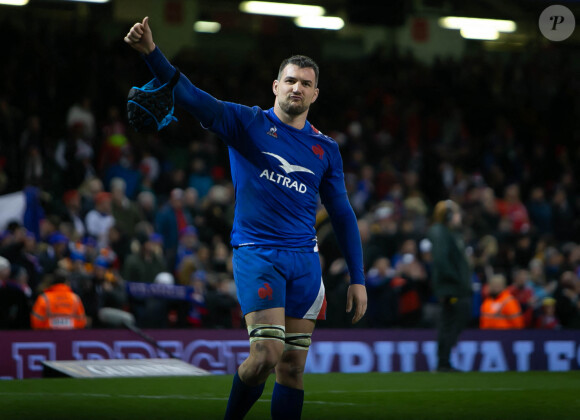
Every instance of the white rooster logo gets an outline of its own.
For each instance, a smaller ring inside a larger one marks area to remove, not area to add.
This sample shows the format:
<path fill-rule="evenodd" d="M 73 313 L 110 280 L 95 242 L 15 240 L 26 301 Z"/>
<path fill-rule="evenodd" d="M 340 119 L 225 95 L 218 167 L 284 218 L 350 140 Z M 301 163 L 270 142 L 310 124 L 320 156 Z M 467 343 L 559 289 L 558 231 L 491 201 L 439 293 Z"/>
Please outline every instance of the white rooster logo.
<path fill-rule="evenodd" d="M 273 153 L 267 152 L 263 152 L 263 153 L 274 157 L 282 164 L 278 166 L 283 169 L 287 174 L 294 172 L 306 172 L 311 174 L 315 173 L 307 168 L 297 165 L 293 165 L 291 164 L 283 158 Z"/>

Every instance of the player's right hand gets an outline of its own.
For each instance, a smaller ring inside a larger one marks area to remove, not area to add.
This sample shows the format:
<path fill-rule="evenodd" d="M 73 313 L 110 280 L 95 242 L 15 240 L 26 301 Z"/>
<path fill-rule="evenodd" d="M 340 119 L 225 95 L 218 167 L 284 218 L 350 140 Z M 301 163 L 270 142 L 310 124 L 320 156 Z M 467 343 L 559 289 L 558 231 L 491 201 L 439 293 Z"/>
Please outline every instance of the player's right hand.
<path fill-rule="evenodd" d="M 148 23 L 149 18 L 145 17 L 142 22 L 135 23 L 128 33 L 124 39 L 124 41 L 137 51 L 146 55 L 151 53 L 155 49 L 155 45 L 153 41 L 152 34 L 151 30 Z"/>

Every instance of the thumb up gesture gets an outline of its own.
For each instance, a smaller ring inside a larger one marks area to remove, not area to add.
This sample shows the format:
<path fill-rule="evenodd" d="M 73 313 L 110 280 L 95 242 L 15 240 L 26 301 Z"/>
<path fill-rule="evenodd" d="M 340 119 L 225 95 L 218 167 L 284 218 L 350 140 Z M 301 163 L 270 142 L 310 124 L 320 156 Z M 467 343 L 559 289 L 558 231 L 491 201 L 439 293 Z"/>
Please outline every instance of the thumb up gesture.
<path fill-rule="evenodd" d="M 150 27 L 148 22 L 149 18 L 145 17 L 142 22 L 138 22 L 133 25 L 128 33 L 124 39 L 124 41 L 137 51 L 146 55 L 151 53 L 155 49 L 155 45 L 153 41 L 152 34 Z"/>

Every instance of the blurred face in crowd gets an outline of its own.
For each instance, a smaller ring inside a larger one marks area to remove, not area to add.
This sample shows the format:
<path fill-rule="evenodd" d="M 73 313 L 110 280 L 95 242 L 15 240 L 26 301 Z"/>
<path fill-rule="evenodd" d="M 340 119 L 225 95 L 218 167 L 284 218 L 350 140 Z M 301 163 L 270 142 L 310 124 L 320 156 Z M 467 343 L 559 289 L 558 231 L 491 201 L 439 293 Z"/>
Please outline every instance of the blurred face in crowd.
<path fill-rule="evenodd" d="M 529 274 L 527 270 L 518 270 L 514 278 L 514 284 L 516 287 L 523 288 L 526 284 L 528 280 Z"/>
<path fill-rule="evenodd" d="M 198 238 L 197 234 L 193 233 L 186 233 L 188 234 L 184 234 L 181 238 L 181 242 L 183 246 L 189 249 L 193 249 L 197 247 L 198 245 Z"/>
<path fill-rule="evenodd" d="M 65 253 L 67 246 L 67 242 L 63 241 L 60 241 L 53 244 L 53 248 L 56 255 L 62 255 Z"/>
<path fill-rule="evenodd" d="M 160 254 L 162 248 L 160 243 L 149 239 L 143 245 L 144 252 L 147 254 Z"/>
<path fill-rule="evenodd" d="M 67 199 L 65 203 L 66 206 L 70 211 L 74 213 L 78 212 L 81 208 L 81 202 L 80 195 L 78 194 L 71 194 Z"/>
<path fill-rule="evenodd" d="M 543 284 L 545 279 L 544 274 L 544 267 L 541 261 L 537 259 L 534 259 L 530 264 L 530 277 L 535 283 L 539 284 Z"/>
<path fill-rule="evenodd" d="M 505 199 L 506 201 L 511 203 L 515 203 L 519 201 L 519 187 L 515 184 L 511 184 L 513 185 L 508 186 L 505 191 Z"/>
<path fill-rule="evenodd" d="M 288 115 L 296 116 L 307 112 L 311 104 L 317 99 L 319 91 L 316 85 L 316 77 L 314 69 L 309 67 L 301 68 L 294 64 L 288 64 L 284 69 L 279 77 L 279 80 L 275 80 L 273 84 L 273 91 L 276 97 L 276 101 L 280 108 Z"/>
<path fill-rule="evenodd" d="M 173 190 L 172 189 L 170 196 L 170 204 L 172 208 L 178 210 L 178 209 L 182 209 L 183 205 L 183 190 L 177 188 Z"/>
<path fill-rule="evenodd" d="M 376 268 L 378 271 L 380 276 L 385 277 L 387 276 L 389 268 L 390 268 L 390 262 L 388 258 L 384 257 L 380 258 L 378 258 L 373 265 L 373 268 Z"/>
<path fill-rule="evenodd" d="M 556 205 L 561 205 L 565 203 L 567 198 L 565 190 L 561 188 L 559 188 L 554 194 L 553 199 L 553 203 Z"/>
<path fill-rule="evenodd" d="M 199 195 L 197 190 L 195 188 L 189 187 L 191 188 L 187 188 L 184 192 L 183 202 L 186 207 L 192 208 L 196 207 L 198 200 Z"/>
<path fill-rule="evenodd" d="M 416 255 L 417 251 L 417 249 L 415 241 L 411 239 L 407 239 L 409 240 L 404 241 L 401 247 L 401 252 L 404 254 L 409 254 Z"/>
<path fill-rule="evenodd" d="M 220 243 L 215 246 L 214 253 L 214 260 L 225 261 L 229 256 L 229 250 L 227 246 L 223 243 Z"/>
<path fill-rule="evenodd" d="M 361 238 L 361 241 L 363 244 L 367 242 L 370 238 L 370 228 L 369 224 L 366 220 L 360 219 L 358 222 L 358 226 Z"/>
<path fill-rule="evenodd" d="M 576 245 L 571 251 L 568 258 L 570 263 L 570 264 L 575 265 L 579 263 L 580 263 L 580 245 Z"/>
<path fill-rule="evenodd" d="M 104 199 L 95 204 L 95 208 L 101 213 L 106 214 L 110 214 L 112 211 L 112 207 L 111 200 L 109 199 Z"/>
<path fill-rule="evenodd" d="M 153 211 L 155 208 L 155 198 L 153 194 L 147 191 L 143 191 L 145 192 L 141 192 L 138 196 L 138 202 L 142 209 L 146 211 Z"/>
<path fill-rule="evenodd" d="M 537 202 L 544 201 L 544 190 L 540 187 L 536 187 L 531 191 L 530 196 L 531 200 Z"/>
<path fill-rule="evenodd" d="M 0 280 L 5 280 L 9 278 L 10 273 L 11 269 L 9 261 L 3 257 L 0 257 Z"/>
<path fill-rule="evenodd" d="M 31 253 L 35 252 L 37 243 L 36 239 L 34 235 L 27 235 L 24 241 L 24 250 Z"/>
<path fill-rule="evenodd" d="M 124 199 L 126 197 L 125 192 L 125 188 L 122 184 L 118 184 L 111 188 L 111 195 L 113 200 L 118 203 L 121 203 Z"/>
<path fill-rule="evenodd" d="M 110 243 L 114 243 L 120 240 L 121 238 L 121 234 L 117 227 L 113 226 L 109 229 L 108 234 L 108 236 Z"/>
<path fill-rule="evenodd" d="M 208 263 L 210 260 L 211 254 L 210 249 L 206 246 L 201 246 L 198 250 L 197 256 L 199 261 L 203 263 Z"/>
<path fill-rule="evenodd" d="M 550 316 L 554 316 L 555 314 L 555 304 L 551 303 L 547 304 L 544 304 L 542 308 L 545 315 Z"/>
<path fill-rule="evenodd" d="M 505 288 L 506 281 L 504 276 L 502 275 L 495 275 L 490 279 L 489 286 L 489 291 L 490 295 L 495 296 L 499 295 Z"/>
<path fill-rule="evenodd" d="M 460 211 L 455 210 L 453 213 L 450 223 L 450 226 L 454 228 L 457 228 L 461 226 L 462 222 L 462 215 Z"/>
<path fill-rule="evenodd" d="M 495 212 L 496 209 L 495 196 L 493 189 L 488 187 L 484 189 L 481 193 L 481 200 L 484 207 L 488 212 Z"/>
<path fill-rule="evenodd" d="M 560 283 L 563 288 L 573 290 L 579 293 L 580 289 L 580 281 L 576 275 L 571 271 L 567 271 L 561 274 Z"/>

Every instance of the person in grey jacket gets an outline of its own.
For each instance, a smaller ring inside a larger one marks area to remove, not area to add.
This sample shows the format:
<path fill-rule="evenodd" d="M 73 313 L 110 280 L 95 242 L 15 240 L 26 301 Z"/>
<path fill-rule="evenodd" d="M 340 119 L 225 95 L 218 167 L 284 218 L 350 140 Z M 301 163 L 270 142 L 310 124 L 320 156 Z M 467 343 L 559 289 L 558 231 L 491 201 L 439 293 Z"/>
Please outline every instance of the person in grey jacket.
<path fill-rule="evenodd" d="M 427 233 L 432 245 L 432 255 L 433 259 L 432 272 L 432 288 L 441 305 L 441 314 L 438 326 L 438 357 L 437 372 L 453 372 L 458 371 L 450 364 L 450 354 L 453 347 L 457 343 L 458 337 L 469 321 L 471 293 L 471 273 L 465 251 L 465 246 L 459 231 L 462 221 L 461 211 L 459 206 L 451 200 L 445 200 L 437 203 L 434 210 L 433 218 L 434 222 Z"/>

